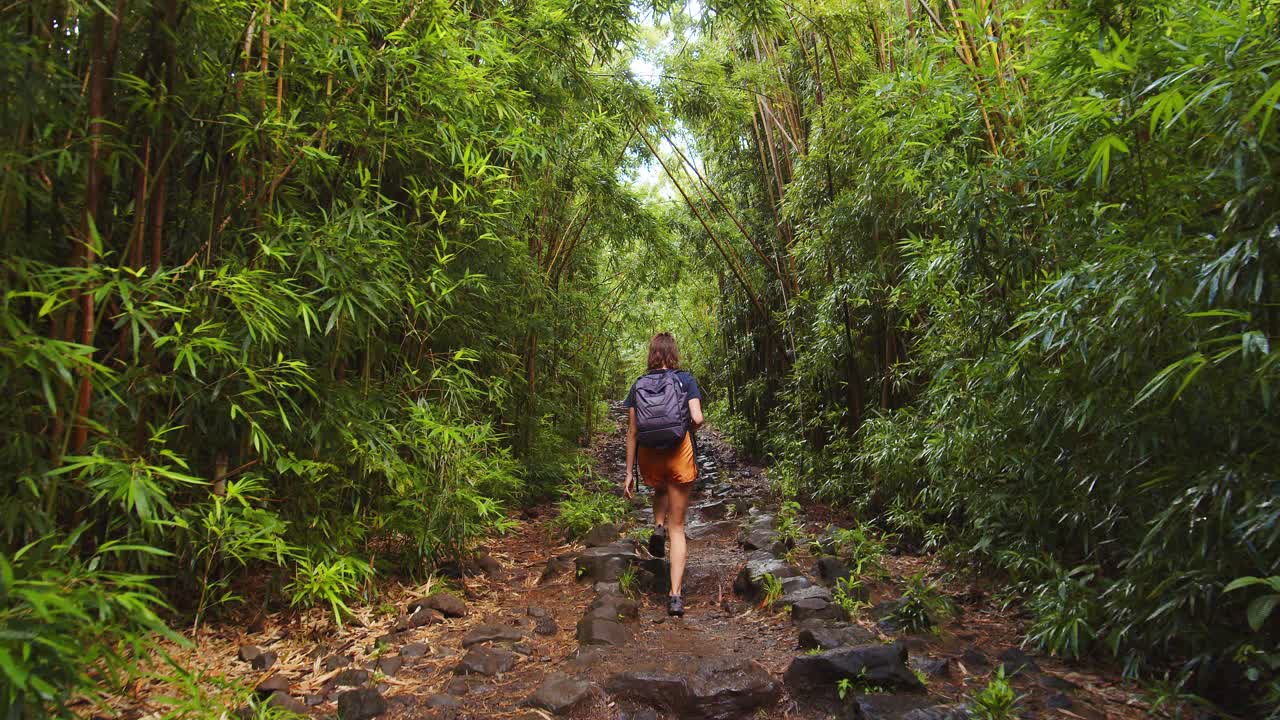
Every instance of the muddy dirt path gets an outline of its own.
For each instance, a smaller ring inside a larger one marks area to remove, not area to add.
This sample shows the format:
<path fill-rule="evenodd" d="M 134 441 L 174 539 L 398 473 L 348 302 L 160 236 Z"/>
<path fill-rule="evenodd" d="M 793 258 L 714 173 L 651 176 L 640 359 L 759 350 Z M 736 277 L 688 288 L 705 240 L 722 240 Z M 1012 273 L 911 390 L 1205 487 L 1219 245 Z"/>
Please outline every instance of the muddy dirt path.
<path fill-rule="evenodd" d="M 903 595 L 912 575 L 953 577 L 933 558 L 900 554 L 883 557 L 884 572 L 832 593 L 838 577 L 854 575 L 831 543 L 827 522 L 849 524 L 815 506 L 784 522 L 761 469 L 741 461 L 712 429 L 699 436 L 700 477 L 686 524 L 690 543 L 683 619 L 666 616 L 665 561 L 650 557 L 642 540 L 651 523 L 648 489 L 638 498 L 628 526 L 596 528 L 583 543 L 565 544 L 553 528 L 554 506 L 527 510 L 517 531 L 496 540 L 444 591 L 436 584 L 386 589 L 382 597 L 357 610 L 358 622 L 336 630 L 330 618 L 316 612 L 268 617 L 246 629 L 225 628 L 202 641 L 205 649 L 226 656 L 228 673 L 260 688 L 260 697 L 307 715 L 355 720 L 520 718 L 530 720 L 561 716 L 586 720 L 681 718 L 883 718 L 889 720 L 940 720 L 969 717 L 965 705 L 1003 665 L 1020 697 L 1017 718 L 1146 718 L 1145 705 L 1111 672 L 1069 666 L 1019 650 L 1019 627 L 977 582 L 949 580 L 938 586 L 955 607 L 923 631 L 903 629 Z M 615 403 L 609 416 L 615 428 L 590 448 L 596 474 L 619 483 L 625 467 L 621 407 Z M 796 546 L 787 539 L 797 535 L 820 540 Z"/>

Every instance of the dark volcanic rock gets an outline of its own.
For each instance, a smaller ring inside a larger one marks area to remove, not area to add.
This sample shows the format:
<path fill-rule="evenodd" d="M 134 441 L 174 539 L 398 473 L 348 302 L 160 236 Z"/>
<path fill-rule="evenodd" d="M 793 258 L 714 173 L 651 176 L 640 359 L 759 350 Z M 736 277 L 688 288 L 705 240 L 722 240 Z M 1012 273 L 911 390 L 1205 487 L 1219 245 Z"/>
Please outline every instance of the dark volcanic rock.
<path fill-rule="evenodd" d="M 800 571 L 768 553 L 756 553 L 751 556 L 735 578 L 733 586 L 734 592 L 742 596 L 754 599 L 759 597 L 763 592 L 763 576 L 772 575 L 780 580 L 800 576 Z"/>
<path fill-rule="evenodd" d="M 336 654 L 330 656 L 323 661 L 322 667 L 327 671 L 331 671 L 348 666 L 353 662 L 352 656 L 344 654 Z"/>
<path fill-rule="evenodd" d="M 645 592 L 667 594 L 670 589 L 670 561 L 665 558 L 648 558 L 641 563 L 640 581 L 639 585 Z"/>
<path fill-rule="evenodd" d="M 398 655 L 393 655 L 384 657 L 378 659 L 377 664 L 378 669 L 384 676 L 391 676 L 400 670 L 403 665 L 403 658 Z"/>
<path fill-rule="evenodd" d="M 814 587 L 814 583 L 806 577 L 802 575 L 788 578 L 781 580 L 781 585 L 784 596 L 790 594 L 807 590 Z"/>
<path fill-rule="evenodd" d="M 800 622 L 812 619 L 839 620 L 845 619 L 845 613 L 842 607 L 820 597 L 810 596 L 789 604 L 793 621 Z"/>
<path fill-rule="evenodd" d="M 762 550 L 770 548 L 775 544 L 776 539 L 774 519 L 772 515 L 759 515 L 750 520 L 749 524 L 741 531 L 738 537 L 738 542 L 747 550 Z"/>
<path fill-rule="evenodd" d="M 487 576 L 494 579 L 502 574 L 502 564 L 486 552 L 481 552 L 476 555 L 475 560 L 476 566 Z"/>
<path fill-rule="evenodd" d="M 258 656 L 262 654 L 262 650 L 259 647 L 251 645 L 242 645 L 238 651 L 238 658 L 244 662 L 253 662 Z"/>
<path fill-rule="evenodd" d="M 820 620 L 811 620 L 801 623 L 798 635 L 799 644 L 802 649 L 814 649 L 829 650 L 834 648 L 861 645 L 873 642 L 876 638 L 875 633 L 857 625 L 825 622 Z"/>
<path fill-rule="evenodd" d="M 255 692 L 262 695 L 266 695 L 278 691 L 288 691 L 290 682 L 280 674 L 274 674 L 260 682 L 255 687 Z"/>
<path fill-rule="evenodd" d="M 932 658 L 912 657 L 908 663 L 913 669 L 918 670 L 928 678 L 936 678 L 950 676 L 950 660 L 945 658 Z"/>
<path fill-rule="evenodd" d="M 634 563 L 639 563 L 640 559 L 631 543 L 617 542 L 609 545 L 589 548 L 577 556 L 575 563 L 578 578 L 587 578 L 594 582 L 612 582 L 618 580 L 624 569 Z"/>
<path fill-rule="evenodd" d="M 559 630 L 558 625 L 553 617 L 547 615 L 535 619 L 534 632 L 540 635 L 555 635 Z"/>
<path fill-rule="evenodd" d="M 253 691 L 261 696 L 266 696 L 277 691 L 289 692 L 289 680 L 285 679 L 284 675 L 274 674 L 253 687 Z"/>
<path fill-rule="evenodd" d="M 422 627 L 439 623 L 443 621 L 444 616 L 440 611 L 433 608 L 420 607 L 410 616 L 406 620 L 407 629 Z"/>
<path fill-rule="evenodd" d="M 739 537 L 739 542 L 745 549 L 749 551 L 769 549 L 773 547 L 775 543 L 775 532 L 770 528 L 752 527 Z"/>
<path fill-rule="evenodd" d="M 430 649 L 427 643 L 415 642 L 407 644 L 401 648 L 400 653 L 401 657 L 411 659 L 415 659 L 424 656 Z"/>
<path fill-rule="evenodd" d="M 730 504 L 724 500 L 711 501 L 695 508 L 702 513 L 703 517 L 713 520 L 722 520 L 727 516 L 730 508 Z"/>
<path fill-rule="evenodd" d="M 303 701 L 293 697 L 284 691 L 277 690 L 271 693 L 267 700 L 267 704 L 277 708 L 283 709 L 295 714 L 306 715 L 308 711 L 307 706 Z"/>
<path fill-rule="evenodd" d="M 580 646 L 574 654 L 564 665 L 565 670 L 573 673 L 589 671 L 596 667 L 608 657 L 609 653 L 607 649 L 603 647 Z"/>
<path fill-rule="evenodd" d="M 368 720 L 383 713 L 388 709 L 387 702 L 375 688 L 360 688 L 341 693 L 338 697 L 338 717 L 342 720 Z"/>
<path fill-rule="evenodd" d="M 526 613 L 529 617 L 536 618 L 542 618 L 551 616 L 550 612 L 544 608 L 536 606 L 530 606 L 526 608 Z"/>
<path fill-rule="evenodd" d="M 810 584 L 802 585 L 796 589 L 784 592 L 780 602 L 785 605 L 792 605 L 798 602 L 809 599 L 820 599 L 828 603 L 832 602 L 832 595 L 830 591 L 823 587 Z M 784 591 L 786 586 L 784 582 Z"/>
<path fill-rule="evenodd" d="M 617 620 L 587 616 L 578 623 L 576 632 L 579 645 L 623 645 L 630 641 L 632 635 L 627 628 Z"/>
<path fill-rule="evenodd" d="M 723 720 L 750 716 L 757 708 L 771 704 L 779 698 L 781 688 L 764 668 L 754 661 L 739 657 L 723 656 L 702 659 L 691 673 L 671 671 L 654 667 L 631 670 L 612 676 L 606 686 L 610 693 L 664 708 L 681 718 L 701 718 L 707 720 Z"/>
<path fill-rule="evenodd" d="M 815 654 L 800 655 L 793 659 L 785 674 L 785 680 L 789 687 L 801 689 L 812 688 L 823 688 L 834 689 L 841 678 L 864 684 L 915 690 L 923 688 L 919 680 L 907 667 L 907 650 L 903 644 L 872 644 L 830 650 Z"/>
<path fill-rule="evenodd" d="M 902 715 L 902 720 L 967 720 L 970 716 L 967 706 L 962 704 L 954 705 L 940 705 L 912 710 Z"/>
<path fill-rule="evenodd" d="M 686 537 L 691 540 L 708 538 L 722 533 L 726 535 L 731 534 L 733 530 L 737 527 L 737 522 L 729 520 L 701 523 L 696 523 L 689 525 L 686 529 Z"/>
<path fill-rule="evenodd" d="M 583 542 L 588 547 L 606 546 L 616 541 L 619 536 L 620 530 L 617 525 L 610 523 L 605 523 L 592 528 L 585 537 Z"/>
<path fill-rule="evenodd" d="M 414 613 L 420 608 L 430 608 L 438 611 L 446 617 L 463 617 L 467 611 L 465 602 L 457 596 L 447 592 L 436 592 L 425 598 L 412 601 L 407 608 L 410 613 Z"/>
<path fill-rule="evenodd" d="M 469 687 L 466 680 L 462 677 L 455 677 L 446 683 L 444 690 L 448 695 L 455 696 L 461 696 L 466 695 L 469 691 Z"/>
<path fill-rule="evenodd" d="M 834 586 L 840 579 L 853 577 L 853 571 L 841 560 L 834 556 L 823 556 L 818 559 L 815 565 L 815 572 L 823 583 Z"/>
<path fill-rule="evenodd" d="M 274 666 L 278 658 L 277 652 L 271 651 L 262 651 L 254 657 L 250 662 L 252 668 L 256 670 L 267 670 Z"/>
<path fill-rule="evenodd" d="M 538 581 L 539 586 L 569 571 L 573 570 L 575 566 L 574 557 L 572 554 L 565 554 L 549 559 Z"/>
<path fill-rule="evenodd" d="M 471 629 L 464 635 L 461 642 L 463 647 L 467 648 L 477 644 L 489 642 L 515 642 L 524 637 L 524 633 L 520 628 L 496 624 L 482 624 Z"/>
<path fill-rule="evenodd" d="M 1039 673 L 1040 669 L 1036 662 L 1025 652 L 1019 648 L 1011 647 L 1000 653 L 998 659 L 1004 665 L 1007 676 L 1012 677 L 1026 673 Z"/>
<path fill-rule="evenodd" d="M 480 646 L 469 649 L 455 669 L 457 674 L 479 674 L 491 676 L 508 671 L 514 666 L 518 658 L 516 654 L 504 650 Z"/>
<path fill-rule="evenodd" d="M 990 659 L 981 651 L 976 648 L 970 647 L 965 650 L 961 656 L 961 662 L 967 666 L 979 668 L 983 668 L 990 667 Z"/>
<path fill-rule="evenodd" d="M 559 673 L 554 673 L 546 678 L 527 701 L 528 705 L 546 709 L 557 715 L 567 712 L 592 694 L 595 686 L 588 680 L 575 678 Z"/>
<path fill-rule="evenodd" d="M 365 684 L 370 679 L 370 674 L 368 670 L 359 668 L 349 668 L 337 674 L 333 679 L 334 684 L 340 686 L 357 686 Z"/>
<path fill-rule="evenodd" d="M 878 622 L 878 626 L 887 632 L 893 633 L 901 630 L 902 626 L 898 619 L 898 614 L 905 604 L 905 599 L 897 598 L 876 603 L 869 612 Z M 933 626 L 932 618 L 926 618 L 926 626 Z"/>
<path fill-rule="evenodd" d="M 634 600 L 620 595 L 600 595 L 590 605 L 588 609 L 588 616 L 613 620 L 638 618 L 639 606 Z"/>

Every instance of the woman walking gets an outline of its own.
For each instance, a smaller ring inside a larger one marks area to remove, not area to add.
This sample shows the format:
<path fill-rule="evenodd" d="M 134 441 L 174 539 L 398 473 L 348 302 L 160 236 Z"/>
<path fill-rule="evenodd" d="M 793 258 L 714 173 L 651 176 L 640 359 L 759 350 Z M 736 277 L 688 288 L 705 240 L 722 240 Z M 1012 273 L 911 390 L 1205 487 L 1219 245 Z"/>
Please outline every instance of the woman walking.
<path fill-rule="evenodd" d="M 684 519 L 694 481 L 697 477 L 694 433 L 704 422 L 700 390 L 692 375 L 680 369 L 677 345 L 672 333 L 662 332 L 652 337 L 648 351 L 648 371 L 633 384 L 624 403 L 628 409 L 629 421 L 626 445 L 626 471 L 622 494 L 629 500 L 633 495 L 633 469 L 637 461 L 643 481 L 654 490 L 653 509 L 655 528 L 649 542 L 650 553 L 656 557 L 664 557 L 666 538 L 670 538 L 670 582 L 669 615 L 684 616 L 682 584 L 687 558 Z"/>

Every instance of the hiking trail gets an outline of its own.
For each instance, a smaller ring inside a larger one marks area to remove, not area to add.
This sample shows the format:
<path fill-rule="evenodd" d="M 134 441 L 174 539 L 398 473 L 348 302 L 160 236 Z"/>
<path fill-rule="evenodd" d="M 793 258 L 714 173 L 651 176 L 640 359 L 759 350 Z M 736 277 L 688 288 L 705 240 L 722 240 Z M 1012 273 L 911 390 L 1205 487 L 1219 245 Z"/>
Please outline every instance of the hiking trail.
<path fill-rule="evenodd" d="M 833 595 L 832 584 L 852 572 L 842 560 L 820 550 L 831 545 L 826 524 L 849 524 L 819 506 L 805 509 L 798 519 L 815 546 L 792 548 L 784 537 L 763 469 L 741 461 L 713 428 L 699 432 L 699 477 L 686 522 L 689 550 L 683 619 L 665 615 L 666 563 L 649 556 L 639 531 L 651 526 L 650 490 L 639 492 L 629 528 L 596 527 L 582 543 L 564 544 L 551 524 L 555 506 L 527 509 L 517 530 L 494 540 L 451 583 L 459 592 L 440 591 L 433 585 L 393 588 L 355 610 L 355 621 L 339 628 L 320 610 L 262 615 L 245 627 L 216 626 L 200 639 L 199 658 L 219 657 L 222 671 L 255 687 L 272 702 L 307 715 L 357 720 L 518 718 L 641 719 L 672 718 L 858 718 L 894 720 L 952 720 L 969 717 L 965 701 L 985 687 L 1000 665 L 1009 673 L 1022 718 L 1144 718 L 1144 705 L 1114 671 L 1066 664 L 1019 650 L 1018 623 L 993 600 L 979 581 L 947 581 L 946 592 L 956 607 L 931 630 L 912 634 L 900 629 L 897 616 L 907 578 L 918 572 L 937 577 L 946 569 L 930 556 L 886 553 L 882 577 L 864 577 L 852 620 Z M 600 436 L 589 450 L 597 473 L 618 485 L 625 468 L 624 410 L 615 402 L 609 410 L 614 431 Z M 766 573 L 779 579 L 771 607 Z"/>

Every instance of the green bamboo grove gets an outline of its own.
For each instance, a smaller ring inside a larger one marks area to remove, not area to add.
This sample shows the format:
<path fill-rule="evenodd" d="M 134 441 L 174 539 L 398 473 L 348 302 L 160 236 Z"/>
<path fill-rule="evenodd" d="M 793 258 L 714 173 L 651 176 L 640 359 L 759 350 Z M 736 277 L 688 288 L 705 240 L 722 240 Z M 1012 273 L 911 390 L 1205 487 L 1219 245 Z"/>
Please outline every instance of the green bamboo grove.
<path fill-rule="evenodd" d="M 1280 704 L 1280 435 L 1275 404 L 1280 358 L 1280 6 L 1264 0 L 768 0 L 642 5 L 612 0 L 329 0 L 31 0 L 0 5 L 0 433 L 0 702 L 8 719 L 68 714 L 68 702 L 157 669 L 142 662 L 157 637 L 194 633 L 240 603 L 327 608 L 339 619 L 384 577 L 426 577 L 512 525 L 512 509 L 553 499 L 582 476 L 579 453 L 635 370 L 636 347 L 655 329 L 675 330 L 707 391 L 714 421 L 744 450 L 769 461 L 775 492 L 849 507 L 904 545 L 998 579 L 1029 619 L 1028 644 L 1066 658 L 1113 661 L 1133 676 L 1251 717 Z M 631 182 L 643 166 L 665 178 L 661 195 Z M 645 79 L 631 70 L 639 53 L 661 70 Z"/>

